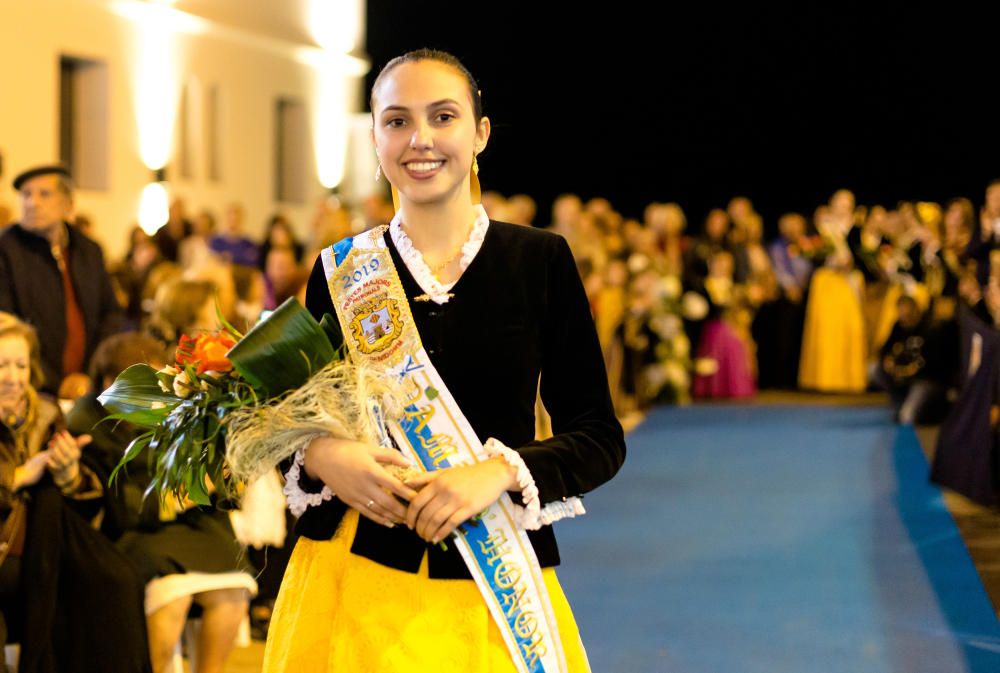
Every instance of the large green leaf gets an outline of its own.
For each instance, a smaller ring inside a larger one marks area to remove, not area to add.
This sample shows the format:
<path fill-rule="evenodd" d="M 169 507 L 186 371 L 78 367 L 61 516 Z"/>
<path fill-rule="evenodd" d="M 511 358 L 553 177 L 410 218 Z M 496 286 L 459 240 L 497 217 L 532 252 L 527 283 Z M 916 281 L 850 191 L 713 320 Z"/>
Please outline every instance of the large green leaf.
<path fill-rule="evenodd" d="M 129 367 L 117 377 L 114 383 L 97 398 L 110 411 L 117 414 L 126 414 L 138 411 L 148 411 L 156 404 L 169 408 L 175 406 L 180 400 L 174 394 L 164 392 L 160 387 L 156 375 L 156 370 L 145 364 L 137 364 Z"/>
<path fill-rule="evenodd" d="M 114 423 L 122 421 L 142 428 L 151 429 L 156 427 L 162 423 L 172 410 L 174 405 L 153 409 L 137 409 L 133 411 L 111 414 L 103 418 L 100 422 L 105 423 L 112 422 Z"/>
<path fill-rule="evenodd" d="M 120 470 L 125 469 L 128 462 L 134 459 L 148 446 L 154 435 L 154 432 L 147 432 L 133 439 L 126 449 L 120 461 L 113 470 L 109 478 L 109 485 L 114 483 Z"/>
<path fill-rule="evenodd" d="M 335 359 L 335 353 L 325 332 L 306 309 L 291 297 L 246 334 L 227 354 L 236 369 L 256 391 L 266 397 L 272 397 L 299 387 L 314 373 Z"/>

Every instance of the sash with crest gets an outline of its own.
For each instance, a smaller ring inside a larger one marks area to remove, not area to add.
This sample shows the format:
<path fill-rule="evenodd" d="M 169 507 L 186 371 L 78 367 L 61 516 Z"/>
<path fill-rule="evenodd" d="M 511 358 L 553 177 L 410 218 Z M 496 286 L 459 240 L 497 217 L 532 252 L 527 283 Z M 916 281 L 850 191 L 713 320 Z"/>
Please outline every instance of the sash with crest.
<path fill-rule="evenodd" d="M 488 460 L 484 448 L 424 350 L 401 283 L 382 235 L 387 229 L 383 226 L 344 240 L 321 253 L 331 296 L 350 356 L 399 379 L 407 396 L 400 421 L 384 423 L 384 443 L 394 442 L 414 464 L 427 471 Z M 452 537 L 498 627 L 519 673 L 566 673 L 567 667 L 554 613 L 537 559 L 526 533 L 515 517 L 513 502 L 506 493 L 483 513 L 476 525 L 463 524 Z M 372 400 L 374 413 L 381 418 L 378 401 Z"/>

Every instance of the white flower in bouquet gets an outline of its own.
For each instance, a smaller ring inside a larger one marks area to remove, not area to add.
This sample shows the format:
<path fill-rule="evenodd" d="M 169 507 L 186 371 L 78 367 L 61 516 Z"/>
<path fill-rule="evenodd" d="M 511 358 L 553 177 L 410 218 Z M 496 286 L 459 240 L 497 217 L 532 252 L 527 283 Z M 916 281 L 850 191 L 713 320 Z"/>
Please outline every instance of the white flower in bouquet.
<path fill-rule="evenodd" d="M 178 368 L 172 365 L 168 365 L 157 371 L 157 381 L 160 388 L 163 392 L 168 394 L 173 392 L 172 381 L 180 372 Z"/>
<path fill-rule="evenodd" d="M 186 371 L 181 371 L 173 378 L 173 393 L 178 397 L 183 398 L 187 398 L 195 389 Z"/>
<path fill-rule="evenodd" d="M 709 308 L 707 300 L 699 294 L 694 292 L 686 292 L 682 298 L 682 313 L 685 318 L 692 320 L 701 320 L 708 314 Z"/>

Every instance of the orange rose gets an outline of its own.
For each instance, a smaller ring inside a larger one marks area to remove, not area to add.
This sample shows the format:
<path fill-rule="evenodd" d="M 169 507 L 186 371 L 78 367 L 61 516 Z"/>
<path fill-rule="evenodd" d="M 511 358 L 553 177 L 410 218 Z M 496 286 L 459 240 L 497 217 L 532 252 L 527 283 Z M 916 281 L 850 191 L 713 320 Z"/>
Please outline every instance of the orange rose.
<path fill-rule="evenodd" d="M 176 354 L 176 360 L 178 364 L 197 366 L 197 374 L 202 374 L 208 371 L 229 372 L 232 368 L 232 363 L 226 358 L 226 354 L 236 343 L 235 339 L 227 333 L 223 332 L 212 334 L 202 334 L 195 338 L 186 335 L 182 335 Z"/>
<path fill-rule="evenodd" d="M 197 339 L 186 334 L 182 334 L 180 338 L 175 355 L 175 363 L 182 366 L 190 364 L 194 365 L 198 362 L 194 356 L 194 351 Z"/>

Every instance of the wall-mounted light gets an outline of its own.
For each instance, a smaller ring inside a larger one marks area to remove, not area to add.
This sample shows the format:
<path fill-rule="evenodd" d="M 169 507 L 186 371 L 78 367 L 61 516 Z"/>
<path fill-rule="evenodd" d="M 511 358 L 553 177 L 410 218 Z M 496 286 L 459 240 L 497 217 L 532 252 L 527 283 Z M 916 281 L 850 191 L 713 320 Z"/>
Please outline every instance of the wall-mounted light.
<path fill-rule="evenodd" d="M 166 170 L 163 166 L 152 172 L 153 181 L 146 185 L 141 192 L 138 216 L 138 221 L 140 228 L 149 235 L 152 235 L 169 220 L 169 196 L 166 184 Z"/>
<path fill-rule="evenodd" d="M 177 34 L 199 34 L 207 31 L 207 22 L 199 17 L 174 9 L 168 0 L 153 2 L 120 0 L 111 5 L 114 12 L 134 25 L 132 35 L 135 53 L 130 60 L 133 100 L 138 127 L 138 142 L 141 161 L 152 171 L 168 163 L 171 153 L 180 92 L 181 55 L 177 43 Z"/>

